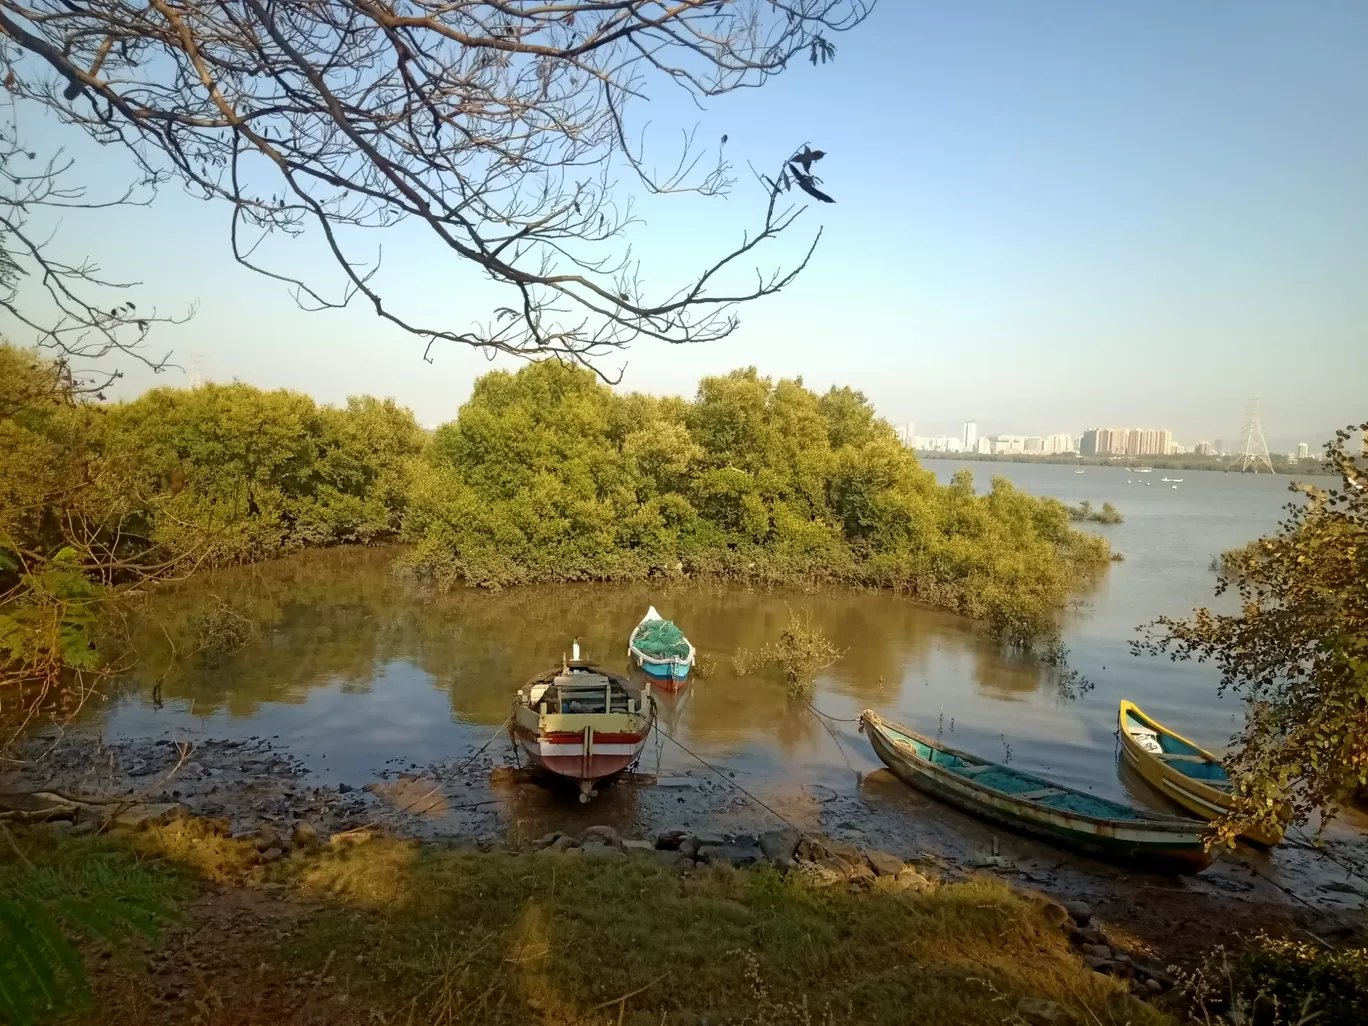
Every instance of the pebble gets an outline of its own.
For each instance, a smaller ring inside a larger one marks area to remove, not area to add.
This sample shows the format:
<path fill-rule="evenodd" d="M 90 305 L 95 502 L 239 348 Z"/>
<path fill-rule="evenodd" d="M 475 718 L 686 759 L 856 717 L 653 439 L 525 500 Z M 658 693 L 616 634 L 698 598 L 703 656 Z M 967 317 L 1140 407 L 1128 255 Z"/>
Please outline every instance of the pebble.
<path fill-rule="evenodd" d="M 1089 905 L 1083 902 L 1076 901 L 1072 902 L 1066 902 L 1062 905 L 1079 927 L 1087 927 L 1092 919 L 1093 911 Z"/>

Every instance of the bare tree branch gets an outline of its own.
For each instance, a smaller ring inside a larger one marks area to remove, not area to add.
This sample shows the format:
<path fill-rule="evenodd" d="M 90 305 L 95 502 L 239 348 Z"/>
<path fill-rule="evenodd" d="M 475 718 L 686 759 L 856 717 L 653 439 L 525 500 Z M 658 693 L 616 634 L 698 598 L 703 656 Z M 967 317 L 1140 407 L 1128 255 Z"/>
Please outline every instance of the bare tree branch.
<path fill-rule="evenodd" d="M 672 169 L 658 175 L 629 131 L 623 111 L 655 81 L 669 81 L 697 99 L 760 85 L 798 56 L 822 64 L 835 54 L 829 36 L 861 22 L 873 0 L 214 0 L 0 0 L 0 50 L 13 89 L 104 143 L 124 146 L 154 181 L 173 174 L 197 193 L 232 205 L 230 240 L 238 262 L 289 285 L 306 308 L 333 308 L 361 299 L 389 322 L 422 337 L 527 357 L 552 355 L 584 363 L 642 337 L 675 343 L 715 340 L 735 330 L 737 305 L 781 290 L 807 262 L 739 284 L 729 272 L 793 224 L 796 210 L 776 211 L 772 193 L 763 219 L 733 248 L 682 286 L 658 295 L 644 288 L 624 238 L 634 214 L 615 199 L 618 170 L 635 177 L 651 193 L 725 194 L 734 185 L 723 145 L 700 147 L 688 131 Z M 517 295 L 487 324 L 465 331 L 416 319 L 391 305 L 382 293 L 377 248 L 359 242 L 358 230 L 389 228 L 417 219 L 441 246 Z M 268 261 L 260 244 L 266 235 L 315 233 L 342 274 L 339 281 Z"/>

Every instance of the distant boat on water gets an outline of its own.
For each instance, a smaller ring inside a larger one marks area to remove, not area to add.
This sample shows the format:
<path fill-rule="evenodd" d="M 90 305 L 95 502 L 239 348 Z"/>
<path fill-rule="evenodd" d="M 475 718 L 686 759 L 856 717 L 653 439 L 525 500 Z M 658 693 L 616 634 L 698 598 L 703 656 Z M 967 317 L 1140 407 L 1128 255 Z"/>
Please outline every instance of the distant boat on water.
<path fill-rule="evenodd" d="M 1084 474 L 1085 470 L 1082 468 L 1078 468 L 1073 472 L 1076 474 Z"/>

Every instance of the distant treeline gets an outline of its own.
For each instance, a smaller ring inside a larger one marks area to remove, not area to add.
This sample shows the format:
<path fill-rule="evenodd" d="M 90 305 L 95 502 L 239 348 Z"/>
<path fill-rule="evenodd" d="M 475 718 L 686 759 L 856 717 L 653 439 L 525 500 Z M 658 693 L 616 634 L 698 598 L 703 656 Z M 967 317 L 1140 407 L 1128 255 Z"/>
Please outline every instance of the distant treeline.
<path fill-rule="evenodd" d="M 958 453 L 923 451 L 918 454 L 924 459 L 1040 464 L 1065 464 L 1073 466 L 1103 466 L 1125 468 L 1144 466 L 1164 470 L 1198 470 L 1238 472 L 1239 457 L 1187 454 L 1162 457 L 1156 456 L 1111 457 L 1062 454 L 1037 455 L 1020 453 L 1000 454 Z M 1270 461 L 1276 472 L 1306 476 L 1332 473 L 1318 459 L 1310 458 L 1291 463 L 1284 454 L 1270 454 Z"/>
<path fill-rule="evenodd" d="M 235 384 L 156 389 L 129 403 L 89 402 L 63 368 L 24 350 L 0 348 L 0 661 L 46 668 L 88 661 L 101 594 L 209 566 L 262 560 L 312 546 L 397 540 L 411 543 L 403 564 L 440 583 L 500 587 L 538 582 L 710 575 L 773 583 L 834 583 L 892 588 L 987 622 L 1004 639 L 1023 646 L 1052 633 L 1053 615 L 1082 581 L 1109 561 L 1106 541 L 1072 529 L 1064 504 L 1023 494 L 999 478 L 987 495 L 977 496 L 967 470 L 940 487 L 859 393 L 846 388 L 817 395 L 797 381 L 771 381 L 751 369 L 702 380 L 694 400 L 614 393 L 587 371 L 551 361 L 484 375 L 455 420 L 428 435 L 409 412 L 386 399 L 351 398 L 343 409 L 321 406 L 305 395 Z"/>

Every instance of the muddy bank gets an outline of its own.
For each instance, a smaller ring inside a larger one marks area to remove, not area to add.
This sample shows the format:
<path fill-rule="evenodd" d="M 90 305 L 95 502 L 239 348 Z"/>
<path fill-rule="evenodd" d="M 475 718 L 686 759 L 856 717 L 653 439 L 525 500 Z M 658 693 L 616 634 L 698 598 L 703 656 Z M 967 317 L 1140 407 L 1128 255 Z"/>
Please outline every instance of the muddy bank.
<path fill-rule="evenodd" d="M 987 826 L 914 792 L 883 771 L 862 775 L 851 795 L 818 785 L 771 786 L 759 793 L 739 783 L 725 765 L 672 776 L 627 775 L 587 806 L 577 803 L 572 790 L 518 768 L 494 745 L 460 759 L 422 765 L 396 759 L 373 779 L 329 783 L 272 737 L 203 740 L 189 747 L 167 738 L 107 742 L 93 736 L 72 734 L 28 741 L 0 780 L 0 792 L 47 792 L 117 801 L 120 810 L 144 808 L 218 820 L 233 836 L 273 835 L 284 852 L 298 829 L 324 836 L 373 826 L 404 837 L 496 850 L 524 850 L 549 837 L 582 837 L 590 827 L 652 842 L 672 832 L 738 851 L 758 850 L 759 838 L 781 828 L 860 851 L 879 851 L 948 880 L 986 874 L 1065 903 L 1085 903 L 1123 951 L 1161 963 L 1184 960 L 1237 934 L 1266 929 L 1342 943 L 1360 935 L 1368 883 L 1347 869 L 1341 853 L 1285 845 L 1274 870 L 1266 853 L 1241 847 L 1196 877 L 1170 877 L 1084 859 Z M 56 812 L 77 830 L 98 830 L 109 808 Z"/>

